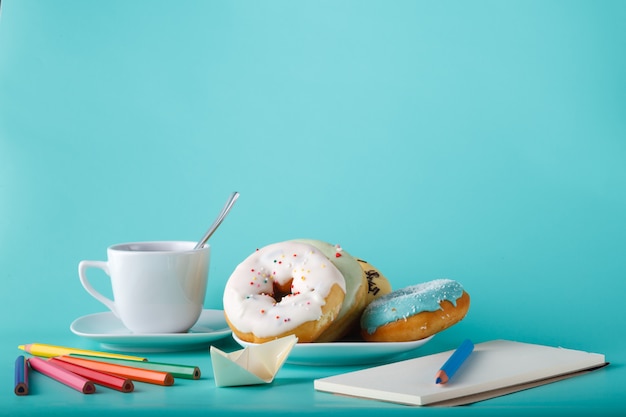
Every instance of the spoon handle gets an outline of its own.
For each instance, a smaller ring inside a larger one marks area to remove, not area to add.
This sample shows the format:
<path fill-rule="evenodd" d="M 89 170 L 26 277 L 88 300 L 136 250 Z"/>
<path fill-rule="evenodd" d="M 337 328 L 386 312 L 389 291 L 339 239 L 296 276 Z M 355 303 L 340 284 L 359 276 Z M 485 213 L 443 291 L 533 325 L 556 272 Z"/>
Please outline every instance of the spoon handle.
<path fill-rule="evenodd" d="M 233 192 L 228 199 L 217 218 L 216 218 L 214 222 L 194 248 L 195 249 L 199 249 L 203 247 L 211 236 L 219 226 L 222 222 L 228 213 L 239 196 L 239 192 Z"/>

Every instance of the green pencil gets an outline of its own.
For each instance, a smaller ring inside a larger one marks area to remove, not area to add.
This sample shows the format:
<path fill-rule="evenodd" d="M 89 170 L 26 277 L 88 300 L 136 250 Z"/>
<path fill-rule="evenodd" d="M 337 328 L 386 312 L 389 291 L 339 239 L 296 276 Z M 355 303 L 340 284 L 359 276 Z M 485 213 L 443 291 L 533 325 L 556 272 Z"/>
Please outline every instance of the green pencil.
<path fill-rule="evenodd" d="M 140 361 L 127 360 L 123 359 L 95 357 L 87 355 L 71 354 L 70 356 L 87 359 L 91 359 L 109 363 L 127 366 L 137 368 L 146 369 L 170 373 L 174 378 L 195 379 L 199 379 L 201 375 L 201 372 L 199 368 L 195 366 L 175 364 L 146 361 L 138 362 Z"/>

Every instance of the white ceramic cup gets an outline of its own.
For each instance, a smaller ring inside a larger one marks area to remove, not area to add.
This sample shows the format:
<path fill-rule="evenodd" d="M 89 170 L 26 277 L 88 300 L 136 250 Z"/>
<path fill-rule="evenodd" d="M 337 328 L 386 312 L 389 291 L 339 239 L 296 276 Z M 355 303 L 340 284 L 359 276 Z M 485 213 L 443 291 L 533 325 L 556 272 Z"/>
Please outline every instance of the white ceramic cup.
<path fill-rule="evenodd" d="M 202 249 L 193 250 L 197 242 L 173 241 L 155 241 L 118 244 L 111 246 L 107 249 L 107 261 L 84 260 L 79 263 L 78 270 L 80 280 L 86 291 L 110 309 L 128 329 L 135 333 L 176 333 L 185 332 L 193 326 L 201 314 L 205 297 L 210 259 L 210 247 L 207 243 Z M 100 268 L 110 277 L 112 288 L 113 300 L 101 294 L 90 284 L 86 274 L 88 268 Z"/>

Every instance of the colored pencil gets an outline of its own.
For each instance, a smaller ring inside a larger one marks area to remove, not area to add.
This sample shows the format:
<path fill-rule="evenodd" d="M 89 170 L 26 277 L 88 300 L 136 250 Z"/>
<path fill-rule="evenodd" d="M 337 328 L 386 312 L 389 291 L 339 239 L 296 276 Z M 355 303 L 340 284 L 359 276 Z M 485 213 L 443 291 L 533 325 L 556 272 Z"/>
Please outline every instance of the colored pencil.
<path fill-rule="evenodd" d="M 452 377 L 473 351 L 474 347 L 473 343 L 470 340 L 466 339 L 455 351 L 439 370 L 436 375 L 436 384 L 446 384 Z"/>
<path fill-rule="evenodd" d="M 15 386 L 14 391 L 17 396 L 27 395 L 29 390 L 28 381 L 28 366 L 24 356 L 20 354 L 17 358 L 15 362 Z"/>
<path fill-rule="evenodd" d="M 96 360 L 67 356 L 61 356 L 56 359 L 98 371 L 112 374 L 136 381 L 168 386 L 174 384 L 174 378 L 170 373 L 137 368 L 109 363 Z"/>
<path fill-rule="evenodd" d="M 134 391 L 134 385 L 131 380 L 115 375 L 97 371 L 73 364 L 65 362 L 56 358 L 50 358 L 48 362 L 67 370 L 92 381 L 96 384 L 100 385 L 126 393 Z"/>
<path fill-rule="evenodd" d="M 175 378 L 193 379 L 196 380 L 200 378 L 201 374 L 199 367 L 195 366 L 157 362 L 147 361 L 141 362 L 112 358 L 96 358 L 91 356 L 71 354 L 70 357 L 75 357 L 79 358 L 97 360 L 103 362 L 110 363 L 144 369 L 147 369 L 164 372 L 168 372 Z"/>
<path fill-rule="evenodd" d="M 106 352 L 87 350 L 75 348 L 36 343 L 30 343 L 32 344 L 19 345 L 18 348 L 27 352 L 32 355 L 46 358 L 74 354 L 86 355 L 100 357 L 107 357 L 141 361 L 148 360 L 145 358 Z"/>
<path fill-rule="evenodd" d="M 38 357 L 33 357 L 28 359 L 28 362 L 33 369 L 57 381 L 81 392 L 85 394 L 90 394 L 95 392 L 95 387 L 92 381 L 71 372 L 63 368 L 54 365 L 45 360 Z"/>

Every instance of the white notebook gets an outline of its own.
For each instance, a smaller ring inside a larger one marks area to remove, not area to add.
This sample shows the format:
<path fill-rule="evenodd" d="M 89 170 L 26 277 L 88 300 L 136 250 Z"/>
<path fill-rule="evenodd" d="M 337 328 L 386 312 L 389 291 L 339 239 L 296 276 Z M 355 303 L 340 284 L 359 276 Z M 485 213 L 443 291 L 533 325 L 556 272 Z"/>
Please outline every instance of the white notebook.
<path fill-rule="evenodd" d="M 454 351 L 449 351 L 315 380 L 313 385 L 316 390 L 339 394 L 412 405 L 460 405 L 498 396 L 562 379 L 606 365 L 605 356 L 600 354 L 546 346 L 502 340 L 496 340 L 475 345 L 475 349 L 446 385 L 435 385 L 435 374 Z"/>

